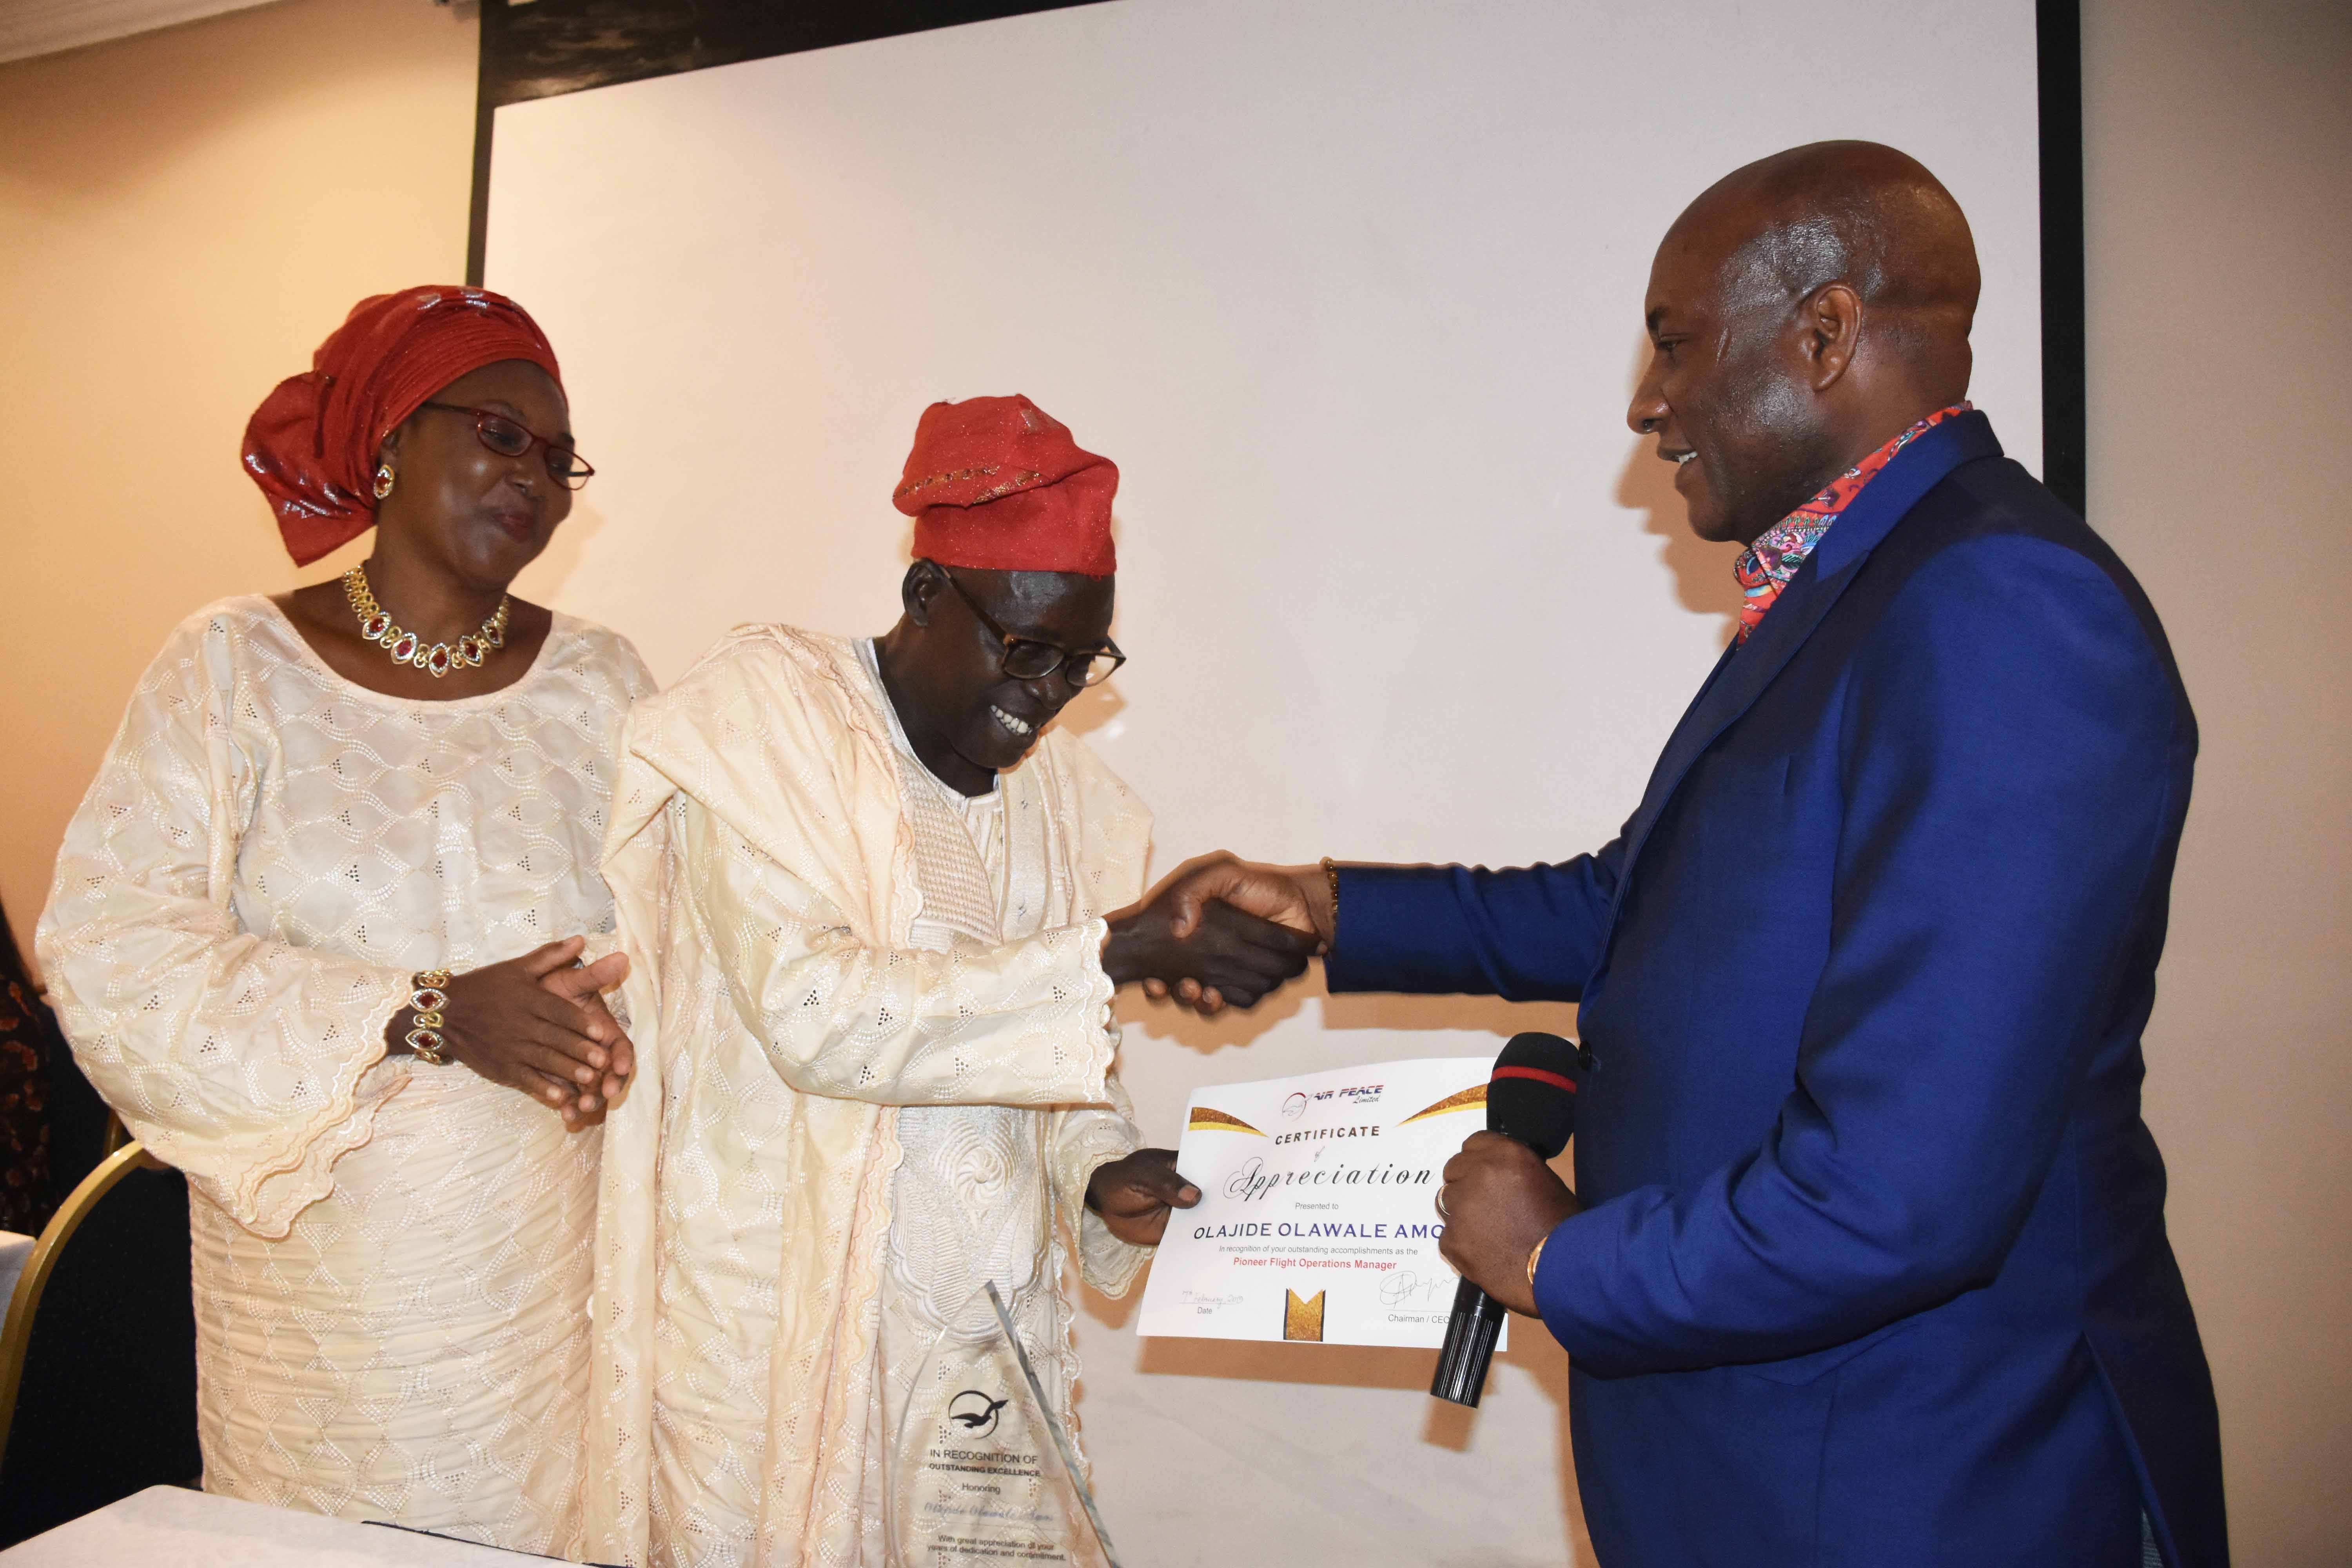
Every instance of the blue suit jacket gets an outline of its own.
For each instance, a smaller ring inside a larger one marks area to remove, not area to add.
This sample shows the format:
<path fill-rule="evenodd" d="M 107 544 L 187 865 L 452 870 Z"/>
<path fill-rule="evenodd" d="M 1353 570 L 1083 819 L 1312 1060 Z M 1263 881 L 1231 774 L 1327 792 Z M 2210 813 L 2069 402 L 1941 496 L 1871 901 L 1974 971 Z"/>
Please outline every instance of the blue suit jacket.
<path fill-rule="evenodd" d="M 2163 1228 L 2164 1167 L 2138 1111 L 2141 1053 L 2197 740 L 2193 718 L 2157 616 L 2111 550 L 2000 449 L 1980 414 L 1948 419 L 1898 454 L 1833 526 L 1746 645 L 1728 651 L 1680 722 L 1622 837 L 1597 854 L 1529 869 L 1404 868 L 1343 872 L 1330 988 L 1575 1000 L 1595 1063 L 1581 1102 L 1574 1163 L 1585 1211 L 1549 1237 L 1536 1284 L 1544 1320 L 1572 1358 L 1571 1428 L 1587 1522 L 1604 1564 L 2137 1567 L 2144 1510 L 2172 1564 L 2226 1562 L 2216 1410 L 2196 1326 Z"/>

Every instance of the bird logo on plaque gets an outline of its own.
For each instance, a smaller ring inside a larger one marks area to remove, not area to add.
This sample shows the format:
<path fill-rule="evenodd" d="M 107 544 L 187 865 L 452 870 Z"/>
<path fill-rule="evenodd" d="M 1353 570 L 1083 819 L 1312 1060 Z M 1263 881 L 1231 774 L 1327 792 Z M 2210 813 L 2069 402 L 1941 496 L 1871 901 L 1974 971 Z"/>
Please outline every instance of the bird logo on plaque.
<path fill-rule="evenodd" d="M 1009 1402 L 1009 1397 L 992 1399 L 979 1390 L 963 1390 L 957 1394 L 949 1407 L 948 1418 L 951 1424 L 961 1426 L 968 1436 L 980 1437 L 989 1436 L 995 1430 L 1001 1412 Z"/>

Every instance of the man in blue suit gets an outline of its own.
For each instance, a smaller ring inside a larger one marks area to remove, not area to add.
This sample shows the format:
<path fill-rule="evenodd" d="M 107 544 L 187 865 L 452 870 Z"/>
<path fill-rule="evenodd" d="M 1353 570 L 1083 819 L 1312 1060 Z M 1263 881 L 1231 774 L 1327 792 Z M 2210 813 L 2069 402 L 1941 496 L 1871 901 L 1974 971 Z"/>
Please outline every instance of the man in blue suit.
<path fill-rule="evenodd" d="M 1654 353 L 1629 415 L 1669 461 L 1700 536 L 1742 542 L 1743 624 L 1676 729 L 1622 836 L 1597 853 L 1531 868 L 1254 866 L 1222 856 L 1187 868 L 1177 891 L 1318 928 L 1331 988 L 1576 1001 L 1593 1065 L 1582 1094 L 1571 1191 L 1524 1146 L 1481 1132 L 1446 1170 L 1447 1257 L 1496 1300 L 1542 1318 L 1572 1358 L 1571 1428 L 1586 1518 L 1603 1565 L 2217 1567 L 2227 1560 L 2215 1406 L 2196 1325 L 2163 1228 L 2164 1167 L 2138 1111 L 2142 1049 L 2196 743 L 2194 721 L 2156 614 L 2112 550 L 2002 450 L 1966 396 L 1979 271 L 1965 217 L 1924 167 L 1884 146 L 1824 142 L 1741 168 L 1699 197 L 1661 244 L 1646 304 Z"/>

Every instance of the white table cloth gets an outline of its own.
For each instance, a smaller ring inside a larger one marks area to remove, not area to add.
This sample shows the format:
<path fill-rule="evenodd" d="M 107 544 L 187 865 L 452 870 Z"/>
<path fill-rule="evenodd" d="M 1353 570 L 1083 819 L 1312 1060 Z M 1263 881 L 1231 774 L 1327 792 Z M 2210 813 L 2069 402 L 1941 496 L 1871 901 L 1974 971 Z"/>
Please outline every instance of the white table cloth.
<path fill-rule="evenodd" d="M 518 1568 L 549 1559 L 170 1487 L 154 1487 L 0 1552 L 6 1568 Z"/>

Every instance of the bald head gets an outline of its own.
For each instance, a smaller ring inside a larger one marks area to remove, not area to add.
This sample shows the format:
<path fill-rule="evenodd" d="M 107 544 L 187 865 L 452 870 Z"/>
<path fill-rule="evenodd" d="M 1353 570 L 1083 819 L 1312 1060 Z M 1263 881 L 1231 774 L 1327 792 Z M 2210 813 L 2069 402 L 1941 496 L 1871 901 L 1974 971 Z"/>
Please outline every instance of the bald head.
<path fill-rule="evenodd" d="M 1798 147 L 1738 169 L 1706 190 L 1676 219 L 1657 250 L 1644 313 L 1654 351 L 1628 415 L 1636 430 L 1657 437 L 1702 538 L 1749 541 L 1842 470 L 1920 418 L 1965 397 L 1972 364 L 1969 339 L 1980 279 L 1968 223 L 1948 192 L 1916 159 L 1880 144 L 1841 141 Z"/>
<path fill-rule="evenodd" d="M 1905 363 L 1934 405 L 1964 396 L 1970 363 L 1968 338 L 1981 286 L 1969 225 L 1950 193 L 1917 161 L 1894 148 L 1867 142 L 1823 142 L 1790 149 L 1738 169 L 1699 195 L 1669 230 L 1665 245 L 1684 244 L 1717 257 L 1727 303 L 1738 308 L 1781 310 L 1838 282 L 1852 288 L 1885 337 L 1881 344 Z"/>

